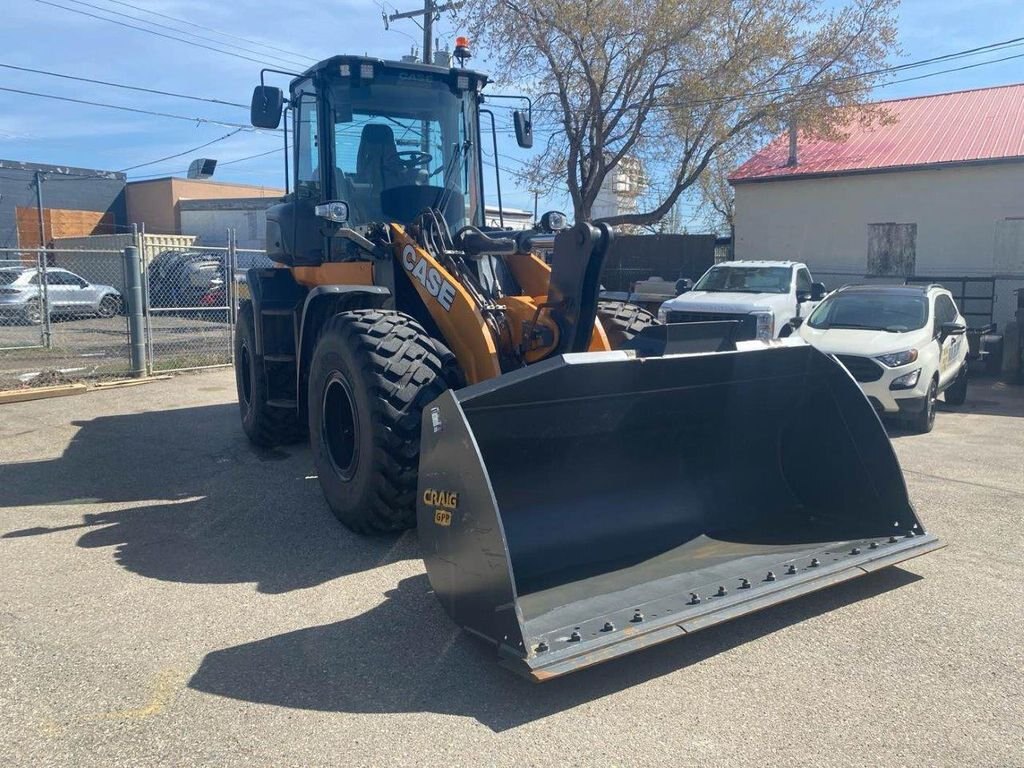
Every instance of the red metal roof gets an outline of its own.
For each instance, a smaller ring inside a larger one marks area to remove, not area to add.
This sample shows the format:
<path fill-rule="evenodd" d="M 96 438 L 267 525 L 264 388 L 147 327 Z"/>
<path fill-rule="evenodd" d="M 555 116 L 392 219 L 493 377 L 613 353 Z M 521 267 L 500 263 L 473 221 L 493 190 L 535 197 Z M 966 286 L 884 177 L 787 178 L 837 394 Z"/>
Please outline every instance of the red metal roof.
<path fill-rule="evenodd" d="M 798 165 L 787 166 L 789 147 L 788 133 L 781 135 L 733 172 L 729 181 L 737 182 L 862 172 L 947 163 L 980 162 L 1024 157 L 1024 83 L 1005 86 L 918 97 L 879 103 L 895 121 L 884 126 L 877 122 L 867 127 L 854 124 L 846 128 L 847 138 L 837 141 L 800 135 L 798 139 Z"/>

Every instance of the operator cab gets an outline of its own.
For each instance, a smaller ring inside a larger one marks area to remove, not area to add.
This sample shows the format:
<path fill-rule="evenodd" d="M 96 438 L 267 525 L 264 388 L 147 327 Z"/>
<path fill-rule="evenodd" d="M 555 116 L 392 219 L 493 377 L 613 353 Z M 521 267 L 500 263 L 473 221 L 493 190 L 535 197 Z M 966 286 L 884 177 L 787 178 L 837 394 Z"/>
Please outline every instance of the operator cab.
<path fill-rule="evenodd" d="M 268 212 L 268 253 L 277 262 L 293 265 L 312 265 L 336 258 L 332 236 L 339 226 L 364 231 L 373 224 L 410 223 L 428 207 L 440 212 L 452 233 L 467 225 L 484 226 L 484 202 L 481 169 L 479 115 L 480 93 L 487 81 L 486 75 L 469 70 L 351 56 L 338 56 L 319 63 L 291 81 L 286 113 L 290 110 L 293 195 Z M 252 121 L 256 127 L 277 128 L 285 101 L 279 89 L 260 85 L 253 94 Z"/>

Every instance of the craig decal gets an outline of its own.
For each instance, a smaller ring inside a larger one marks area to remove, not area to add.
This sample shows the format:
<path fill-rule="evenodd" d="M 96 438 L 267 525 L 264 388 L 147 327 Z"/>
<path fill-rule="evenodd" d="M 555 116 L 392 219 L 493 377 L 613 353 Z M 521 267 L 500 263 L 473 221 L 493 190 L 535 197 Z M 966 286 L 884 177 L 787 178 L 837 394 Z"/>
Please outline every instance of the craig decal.
<path fill-rule="evenodd" d="M 454 285 L 443 278 L 440 272 L 435 268 L 429 265 L 426 260 L 418 257 L 416 250 L 412 245 L 406 245 L 402 252 L 402 263 L 405 268 L 446 311 L 450 311 L 456 292 Z"/>

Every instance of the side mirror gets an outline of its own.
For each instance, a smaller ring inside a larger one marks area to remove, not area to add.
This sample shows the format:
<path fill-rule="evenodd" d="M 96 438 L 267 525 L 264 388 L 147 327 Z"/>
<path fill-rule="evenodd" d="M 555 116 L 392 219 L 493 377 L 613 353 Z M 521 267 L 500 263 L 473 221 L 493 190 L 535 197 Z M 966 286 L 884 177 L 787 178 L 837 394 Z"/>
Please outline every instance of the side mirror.
<path fill-rule="evenodd" d="M 693 285 L 692 281 L 687 278 L 681 278 L 675 282 L 675 288 L 677 295 L 681 295 L 691 290 Z"/>
<path fill-rule="evenodd" d="M 532 122 L 524 113 L 516 109 L 513 113 L 513 120 L 516 138 L 520 148 L 531 148 L 533 145 Z"/>
<path fill-rule="evenodd" d="M 824 283 L 820 282 L 813 282 L 810 298 L 811 301 L 821 301 L 827 293 L 827 289 Z"/>
<path fill-rule="evenodd" d="M 254 127 L 268 129 L 277 129 L 280 125 L 284 102 L 283 92 L 280 88 L 260 85 L 254 88 L 251 102 L 250 115 L 251 123 Z"/>
<path fill-rule="evenodd" d="M 796 299 L 798 304 L 813 300 L 812 299 L 813 293 L 809 291 L 798 290 L 796 293 Z"/>
<path fill-rule="evenodd" d="M 955 335 L 962 335 L 966 333 L 966 324 L 955 322 L 950 322 L 942 323 L 940 327 L 940 335 L 942 339 Z"/>
<path fill-rule="evenodd" d="M 805 318 L 801 316 L 797 316 L 790 319 L 789 324 L 794 330 L 800 328 L 804 322 Z"/>

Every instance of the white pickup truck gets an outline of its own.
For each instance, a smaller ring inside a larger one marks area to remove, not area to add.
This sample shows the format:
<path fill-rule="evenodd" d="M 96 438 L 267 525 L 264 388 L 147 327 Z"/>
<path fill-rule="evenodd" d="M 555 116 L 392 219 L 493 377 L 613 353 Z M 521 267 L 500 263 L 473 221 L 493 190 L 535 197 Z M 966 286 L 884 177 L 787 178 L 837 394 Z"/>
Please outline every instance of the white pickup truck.
<path fill-rule="evenodd" d="M 662 322 L 675 323 L 730 320 L 741 321 L 735 340 L 770 340 L 793 332 L 789 322 L 797 317 L 806 318 L 827 292 L 823 283 L 813 281 L 806 264 L 787 261 L 750 261 L 722 262 L 712 267 L 694 284 L 693 288 L 662 304 L 657 316 Z"/>

